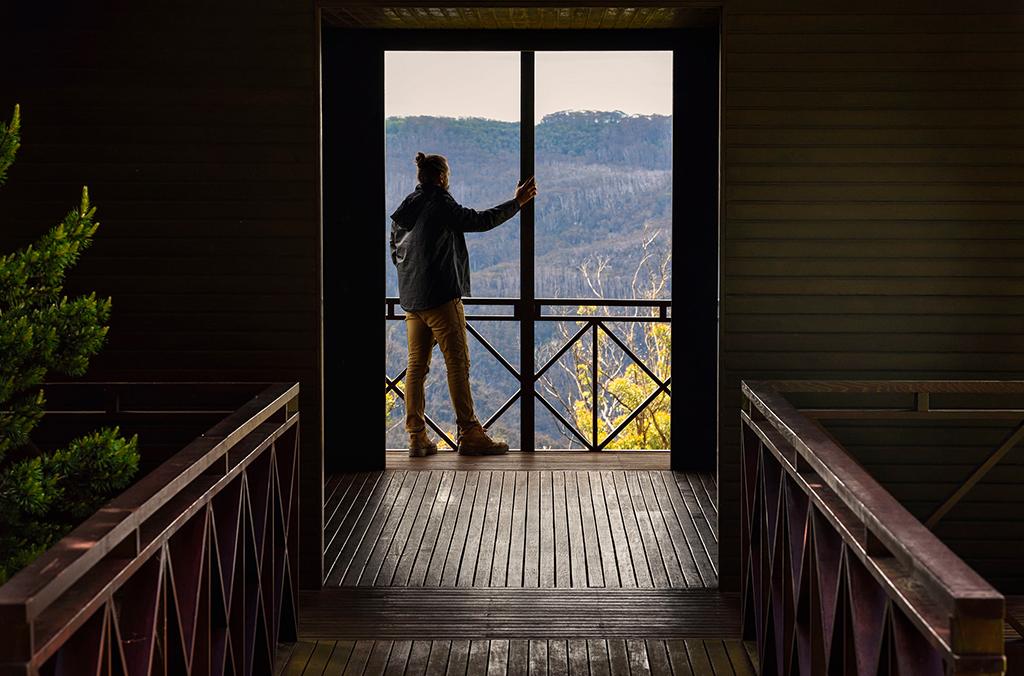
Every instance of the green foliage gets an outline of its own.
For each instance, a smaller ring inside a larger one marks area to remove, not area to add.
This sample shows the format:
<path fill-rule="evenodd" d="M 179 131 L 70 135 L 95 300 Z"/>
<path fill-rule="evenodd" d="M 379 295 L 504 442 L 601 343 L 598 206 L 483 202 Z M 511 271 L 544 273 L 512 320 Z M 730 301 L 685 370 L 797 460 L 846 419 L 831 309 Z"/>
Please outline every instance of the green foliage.
<path fill-rule="evenodd" d="M 397 403 L 397 396 L 392 390 L 388 390 L 385 392 L 386 404 L 386 411 L 385 415 L 386 421 L 386 428 L 389 423 L 391 415 Z"/>
<path fill-rule="evenodd" d="M 124 439 L 117 428 L 105 428 L 71 441 L 65 449 L 44 451 L 31 444 L 30 435 L 43 416 L 45 400 L 42 384 L 50 372 L 72 377 L 82 375 L 105 341 L 112 300 L 96 298 L 95 293 L 70 299 L 62 293 L 65 274 L 90 244 L 98 226 L 85 187 L 79 205 L 34 243 L 0 258 L 0 354 L 5 355 L 0 364 L 0 584 L 132 481 L 138 466 L 137 438 Z M 20 142 L 20 118 L 17 106 L 10 124 L 0 123 L 0 183 L 4 182 Z"/>
<path fill-rule="evenodd" d="M 0 185 L 4 184 L 6 180 L 7 170 L 13 162 L 16 153 L 20 145 L 20 107 L 16 105 L 10 123 L 5 123 L 0 120 Z"/>
<path fill-rule="evenodd" d="M 632 360 L 624 365 L 620 360 L 603 357 L 598 362 L 598 442 L 602 441 L 623 423 L 632 411 L 642 404 L 656 386 L 649 376 Z M 638 450 L 671 449 L 670 398 L 664 393 L 660 393 L 610 442 L 608 448 Z M 624 341 L 632 351 L 642 357 L 650 370 L 663 380 L 670 374 L 671 352 L 671 328 L 668 323 L 641 323 L 637 331 L 628 331 Z M 578 397 L 572 401 L 572 416 L 580 432 L 590 439 L 593 428 L 592 363 L 588 348 L 580 341 L 573 346 L 574 365 Z M 598 345 L 599 354 L 607 355 L 609 351 L 618 349 L 607 336 L 599 333 Z M 596 306 L 578 308 L 578 314 L 591 314 L 599 311 Z"/>

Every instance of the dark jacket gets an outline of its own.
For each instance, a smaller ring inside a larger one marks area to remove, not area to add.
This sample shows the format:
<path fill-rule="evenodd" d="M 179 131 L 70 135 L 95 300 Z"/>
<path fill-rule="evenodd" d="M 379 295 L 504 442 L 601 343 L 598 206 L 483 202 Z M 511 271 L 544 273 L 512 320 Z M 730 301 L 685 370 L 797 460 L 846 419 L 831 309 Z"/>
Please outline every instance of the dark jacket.
<path fill-rule="evenodd" d="M 397 266 L 400 305 L 408 312 L 436 307 L 457 297 L 471 296 L 469 259 L 464 233 L 489 231 L 511 218 L 521 209 L 514 198 L 484 211 L 479 211 L 459 205 L 446 189 L 439 186 L 418 184 L 391 215 L 390 249 L 392 261 Z"/>

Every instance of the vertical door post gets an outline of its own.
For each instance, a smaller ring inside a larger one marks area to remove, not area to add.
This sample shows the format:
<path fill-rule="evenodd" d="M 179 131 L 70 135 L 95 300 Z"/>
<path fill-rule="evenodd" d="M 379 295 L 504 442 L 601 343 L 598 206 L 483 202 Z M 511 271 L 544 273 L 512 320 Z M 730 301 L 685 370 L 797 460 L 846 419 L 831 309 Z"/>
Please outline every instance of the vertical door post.
<path fill-rule="evenodd" d="M 535 351 L 534 323 L 537 312 L 535 300 L 534 209 L 534 200 L 530 200 L 520 211 L 521 234 L 520 273 L 520 321 L 521 451 L 530 452 L 535 451 L 535 365 L 534 361 Z M 535 117 L 535 53 L 531 51 L 521 51 L 521 129 L 520 150 L 521 162 L 520 177 L 525 179 L 534 174 Z"/>

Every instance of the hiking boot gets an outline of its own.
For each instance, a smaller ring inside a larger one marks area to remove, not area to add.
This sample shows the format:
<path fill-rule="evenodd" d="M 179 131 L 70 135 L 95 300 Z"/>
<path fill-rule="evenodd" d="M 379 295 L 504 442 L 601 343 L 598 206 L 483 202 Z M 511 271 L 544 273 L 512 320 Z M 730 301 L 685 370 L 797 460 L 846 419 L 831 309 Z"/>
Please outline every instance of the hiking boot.
<path fill-rule="evenodd" d="M 472 428 L 460 436 L 458 440 L 458 453 L 462 455 L 496 455 L 508 453 L 509 448 L 506 442 L 499 440 L 494 440 L 489 437 L 481 426 L 477 426 Z"/>
<path fill-rule="evenodd" d="M 437 454 L 437 447 L 436 443 L 430 440 L 425 430 L 410 433 L 408 450 L 410 457 L 422 457 Z"/>

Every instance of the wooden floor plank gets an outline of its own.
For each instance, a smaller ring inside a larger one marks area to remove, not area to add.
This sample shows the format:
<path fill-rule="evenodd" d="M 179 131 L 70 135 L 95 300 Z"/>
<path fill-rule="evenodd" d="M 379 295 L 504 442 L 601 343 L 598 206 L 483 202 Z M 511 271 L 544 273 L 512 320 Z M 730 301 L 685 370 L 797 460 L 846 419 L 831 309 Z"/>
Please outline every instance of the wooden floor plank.
<path fill-rule="evenodd" d="M 685 639 L 684 642 L 690 665 L 692 670 L 696 676 L 723 676 L 721 675 L 716 675 L 706 650 L 704 641 L 698 640 Z"/>
<path fill-rule="evenodd" d="M 646 642 L 642 639 L 627 639 L 625 642 L 628 659 L 628 673 L 632 676 L 650 676 L 651 669 Z"/>
<path fill-rule="evenodd" d="M 425 676 L 445 676 L 448 670 L 449 660 L 451 652 L 451 642 L 446 640 L 430 642 L 430 649 Z"/>
<path fill-rule="evenodd" d="M 590 676 L 589 657 L 589 650 L 586 640 L 578 639 L 571 639 L 567 641 L 569 672 L 570 676 Z"/>
<path fill-rule="evenodd" d="M 528 666 L 527 673 L 531 676 L 548 676 L 549 671 L 548 664 L 549 658 L 548 641 L 544 640 L 530 640 L 528 643 Z"/>
<path fill-rule="evenodd" d="M 392 491 L 397 491 L 398 485 L 404 478 L 404 472 L 382 474 L 370 489 L 370 493 L 355 514 L 350 515 L 350 520 L 343 522 L 332 541 L 325 549 L 325 568 L 327 572 L 326 579 L 327 584 L 341 584 L 367 534 L 373 537 L 372 527 L 375 519 L 382 508 L 387 509 L 389 502 L 389 496 Z"/>
<path fill-rule="evenodd" d="M 442 472 L 440 487 L 437 492 L 437 496 L 430 508 L 430 513 L 423 528 L 423 535 L 411 557 L 407 554 L 402 556 L 402 561 L 398 563 L 398 571 L 394 574 L 400 585 L 422 587 L 426 580 L 428 567 L 436 549 L 441 530 L 441 523 L 447 511 L 453 504 L 458 505 L 451 492 L 456 488 L 457 473 L 453 471 Z M 402 575 L 408 564 L 409 575 L 402 581 Z"/>
<path fill-rule="evenodd" d="M 654 548 L 654 556 L 650 555 L 642 524 L 646 523 L 634 504 L 626 482 L 624 472 L 610 472 L 605 476 L 614 489 L 620 515 L 623 521 L 633 563 L 636 572 L 638 586 L 645 588 L 659 587 L 668 588 L 667 575 L 656 544 L 652 539 L 651 544 Z M 647 538 L 653 538 L 650 532 L 649 522 Z M 660 565 L 660 574 L 655 573 Z"/>
<path fill-rule="evenodd" d="M 717 537 L 703 511 L 700 507 L 694 495 L 692 487 L 685 478 L 675 480 L 679 490 L 673 494 L 682 499 L 685 509 L 694 525 L 702 547 L 715 576 L 717 577 Z"/>
<path fill-rule="evenodd" d="M 510 587 L 522 587 L 524 583 L 523 571 L 525 560 L 525 545 L 527 477 L 527 472 L 514 472 L 515 488 L 512 509 L 512 518 L 507 580 L 506 585 Z"/>
<path fill-rule="evenodd" d="M 505 587 L 507 583 L 508 567 L 512 522 L 512 507 L 514 498 L 515 482 L 515 473 L 504 471 L 502 475 L 502 481 L 496 530 L 495 548 L 492 561 L 492 568 L 490 576 L 490 585 L 494 587 Z"/>
<path fill-rule="evenodd" d="M 627 650 L 625 639 L 607 639 L 605 643 L 607 644 L 609 663 L 609 671 L 612 676 L 630 676 L 630 662 Z"/>
<path fill-rule="evenodd" d="M 349 640 L 341 640 L 336 642 L 336 646 L 324 671 L 325 676 L 337 676 L 343 673 L 352 655 L 355 645 L 355 641 Z"/>
<path fill-rule="evenodd" d="M 386 555 L 392 546 L 393 540 L 414 492 L 422 489 L 427 479 L 426 473 L 409 472 L 399 488 L 395 499 L 388 507 L 385 519 L 379 530 L 373 533 L 374 537 L 371 548 L 362 566 L 359 570 L 350 569 L 349 574 L 355 576 L 351 583 L 361 585 L 372 585 L 375 580 Z"/>
<path fill-rule="evenodd" d="M 483 524 L 492 483 L 493 472 L 483 472 L 480 477 L 480 482 L 475 498 L 470 518 L 461 564 L 457 581 L 457 587 L 473 587 L 475 574 L 477 569 L 481 542 L 483 537 Z"/>
<path fill-rule="evenodd" d="M 491 640 L 488 647 L 487 676 L 506 676 L 508 672 L 509 644 L 509 640 Z"/>
<path fill-rule="evenodd" d="M 344 549 L 335 568 L 327 579 L 329 584 L 356 584 L 370 555 L 377 543 L 381 530 L 389 517 L 393 508 L 395 500 L 403 485 L 415 481 L 415 477 L 412 473 L 404 472 L 393 478 L 381 500 L 376 506 L 359 538 L 352 541 L 353 549 L 349 560 L 342 565 L 345 554 Z M 347 543 L 345 549 L 350 549 Z"/>
<path fill-rule="evenodd" d="M 569 676 L 569 659 L 567 641 L 563 640 L 550 640 L 546 642 L 547 646 L 547 662 L 548 676 Z"/>
<path fill-rule="evenodd" d="M 474 640 L 470 643 L 467 667 L 466 672 L 467 676 L 471 674 L 478 675 L 485 674 L 488 668 L 489 646 L 489 642 L 485 640 Z"/>
<path fill-rule="evenodd" d="M 363 673 L 369 676 L 383 676 L 389 660 L 393 642 L 388 640 L 375 640 Z"/>
<path fill-rule="evenodd" d="M 325 502 L 324 517 L 325 524 L 337 524 L 339 528 L 343 528 L 346 521 L 353 509 L 357 509 L 360 503 L 358 497 L 366 486 L 367 481 L 374 484 L 379 473 L 360 472 L 345 476 L 338 484 L 337 489 L 329 500 Z M 327 532 L 325 533 L 325 548 L 328 544 Z M 331 539 L 336 535 L 332 532 Z M 349 479 L 346 483 L 345 479 Z"/>
<path fill-rule="evenodd" d="M 456 472 L 451 493 L 440 523 L 439 532 L 433 548 L 425 562 L 417 561 L 410 584 L 412 586 L 440 586 L 442 579 L 442 574 L 445 568 L 448 555 L 456 528 L 456 520 L 459 514 L 466 490 L 467 483 L 472 475 L 466 472 Z"/>
<path fill-rule="evenodd" d="M 651 488 L 648 473 L 634 472 L 626 472 L 625 478 L 632 496 L 634 507 L 643 512 L 643 522 L 648 530 L 650 542 L 645 538 L 645 545 L 649 558 L 656 555 L 659 562 L 656 566 L 665 572 L 666 579 L 662 585 L 667 588 L 683 588 L 690 586 L 681 566 L 672 538 L 665 521 L 663 513 Z"/>
<path fill-rule="evenodd" d="M 357 676 L 363 674 L 374 646 L 375 642 L 371 640 L 356 640 L 353 650 L 342 676 Z"/>
<path fill-rule="evenodd" d="M 435 545 L 442 515 L 447 504 L 455 475 L 453 471 L 435 472 L 439 475 L 438 488 L 432 499 L 428 501 L 425 495 L 425 501 L 413 525 L 413 530 L 396 568 L 391 585 L 408 586 L 412 578 L 413 570 L 417 561 L 428 559 Z"/>
<path fill-rule="evenodd" d="M 281 651 L 291 648 L 289 659 L 275 670 L 275 674 L 302 676 L 327 675 L 382 674 L 412 676 L 464 676 L 483 674 L 545 676 L 591 675 L 627 676 L 754 676 L 756 672 L 749 656 L 750 644 L 738 640 L 613 638 L 575 639 L 498 639 L 429 640 L 425 639 L 306 641 L 280 646 Z"/>
<path fill-rule="evenodd" d="M 646 650 L 649 672 L 654 676 L 671 676 L 673 672 L 665 640 L 646 640 Z"/>
<path fill-rule="evenodd" d="M 576 470 L 584 468 L 623 470 L 668 470 L 670 466 L 670 453 L 665 451 L 606 451 L 599 453 L 584 451 L 521 452 L 513 451 L 501 456 L 461 456 L 452 451 L 441 450 L 436 455 L 425 458 L 409 458 L 407 451 L 387 451 L 386 463 L 387 470 L 498 470 L 503 471 Z"/>
<path fill-rule="evenodd" d="M 676 472 L 677 483 L 685 480 L 690 487 L 691 491 L 695 498 L 696 503 L 709 525 L 712 538 L 717 542 L 717 520 L 718 516 L 714 498 L 708 493 L 706 485 L 701 478 L 702 474 Z"/>
<path fill-rule="evenodd" d="M 480 587 L 490 587 L 495 552 L 498 547 L 497 540 L 497 532 L 501 506 L 500 502 L 505 476 L 505 472 L 492 472 L 490 479 L 489 492 L 483 524 L 480 548 L 475 567 L 474 582 L 473 586 Z"/>
<path fill-rule="evenodd" d="M 340 506 L 333 511 L 334 519 L 325 525 L 327 584 L 333 586 L 458 587 L 467 588 L 651 588 L 716 587 L 718 540 L 712 527 L 717 518 L 708 489 L 714 483 L 700 474 L 623 470 L 541 470 L 533 471 L 463 471 L 443 470 L 364 472 L 328 479 Z"/>
<path fill-rule="evenodd" d="M 577 475 L 578 486 L 580 490 L 581 504 L 585 515 L 584 519 L 585 525 L 588 519 L 593 523 L 597 533 L 594 540 L 587 540 L 588 552 L 590 547 L 594 547 L 598 557 L 598 565 L 601 569 L 605 587 L 623 587 L 617 553 L 613 543 L 610 525 L 603 493 L 600 489 L 600 478 L 597 474 L 596 482 L 592 472 L 585 472 Z"/>
<path fill-rule="evenodd" d="M 755 676 L 755 671 L 751 662 L 745 646 L 741 641 L 724 641 L 725 648 L 729 656 L 730 661 L 736 676 Z"/>
<path fill-rule="evenodd" d="M 552 472 L 548 470 L 542 470 L 538 473 L 539 503 L 539 586 L 545 588 L 553 588 L 557 585 L 555 576 L 557 568 L 555 541 L 554 490 Z"/>
<path fill-rule="evenodd" d="M 717 515 L 718 511 L 717 500 L 718 491 L 714 473 L 710 472 L 701 472 L 697 474 L 704 489 L 704 494 L 706 497 L 706 502 L 712 511 Z"/>
<path fill-rule="evenodd" d="M 409 640 L 398 640 L 393 643 L 386 667 L 384 672 L 386 676 L 402 676 L 406 670 L 413 641 Z"/>
<path fill-rule="evenodd" d="M 446 674 L 446 676 L 466 676 L 468 668 L 468 664 L 471 642 L 468 640 L 453 640 L 450 645 Z"/>
<path fill-rule="evenodd" d="M 367 576 L 368 584 L 387 586 L 392 585 L 395 572 L 409 542 L 417 528 L 421 515 L 429 510 L 429 505 L 425 507 L 427 503 L 432 503 L 436 496 L 440 482 L 440 472 L 426 472 L 423 480 L 419 481 L 398 521 L 389 546 L 380 562 L 380 566 L 374 577 Z"/>
<path fill-rule="evenodd" d="M 579 483 L 580 472 L 565 472 L 569 528 L 571 567 L 573 572 L 572 579 L 573 587 L 605 587 L 602 566 L 597 542 L 598 538 L 588 492 L 584 502 Z"/>
<path fill-rule="evenodd" d="M 566 479 L 564 471 L 556 470 L 551 472 L 552 488 L 552 552 L 554 568 L 554 587 L 568 588 L 572 586 L 572 561 L 569 529 L 571 518 L 566 497 Z"/>
<path fill-rule="evenodd" d="M 591 676 L 611 676 L 609 655 L 607 641 L 604 639 L 591 639 L 587 641 L 587 649 L 590 672 Z"/>
<path fill-rule="evenodd" d="M 614 488 L 606 472 L 590 472 L 592 492 L 599 525 L 606 525 L 610 534 L 610 538 L 615 554 L 619 577 L 620 585 L 626 588 L 634 588 L 639 586 L 638 579 L 638 572 L 635 568 L 630 549 Z M 639 576 L 643 576 L 643 572 L 639 572 Z"/>
<path fill-rule="evenodd" d="M 684 553 L 689 555 L 694 562 L 699 573 L 702 585 L 711 586 L 717 584 L 717 577 L 714 566 L 707 553 L 707 549 L 700 537 L 693 520 L 679 491 L 671 472 L 657 472 L 661 490 L 667 499 L 663 509 L 670 510 L 683 534 L 686 549 Z"/>
<path fill-rule="evenodd" d="M 282 673 L 286 676 L 301 676 L 310 657 L 317 644 L 317 641 L 298 641 L 291 653 Z"/>
<path fill-rule="evenodd" d="M 404 672 L 405 676 L 424 676 L 426 672 L 431 651 L 431 641 L 417 640 L 412 641 L 406 668 Z"/>
<path fill-rule="evenodd" d="M 650 491 L 652 503 L 657 505 L 657 515 L 661 517 L 669 536 L 673 551 L 680 566 L 688 587 L 700 587 L 706 584 L 702 576 L 686 534 L 678 518 L 668 493 L 670 488 L 664 483 L 661 473 L 653 472 L 638 473 L 638 478 L 645 489 Z M 692 537 L 696 538 L 696 534 L 691 527 Z"/>
<path fill-rule="evenodd" d="M 336 645 L 336 641 L 328 641 L 320 640 L 316 645 L 306 664 L 306 668 L 302 671 L 303 676 L 321 676 L 324 672 Z"/>
<path fill-rule="evenodd" d="M 529 651 L 530 641 L 523 639 L 513 639 L 508 642 L 507 673 L 515 676 L 528 674 L 530 661 L 529 658 Z"/>
<path fill-rule="evenodd" d="M 722 642 L 714 640 L 708 640 L 704 642 L 706 652 L 713 667 L 716 676 L 735 676 L 731 662 Z"/>
<path fill-rule="evenodd" d="M 476 495 L 481 484 L 481 474 L 476 471 L 468 475 L 464 492 L 456 519 L 453 534 L 443 566 L 443 571 L 440 582 L 441 586 L 448 586 L 453 587 L 457 585 L 462 558 L 469 529 L 469 523 Z"/>
<path fill-rule="evenodd" d="M 667 640 L 665 643 L 669 658 L 673 674 L 679 676 L 694 676 L 689 657 L 684 640 Z"/>
<path fill-rule="evenodd" d="M 530 471 L 526 472 L 527 480 L 527 499 L 525 521 L 523 586 L 535 588 L 540 587 L 540 487 L 539 472 Z"/>

